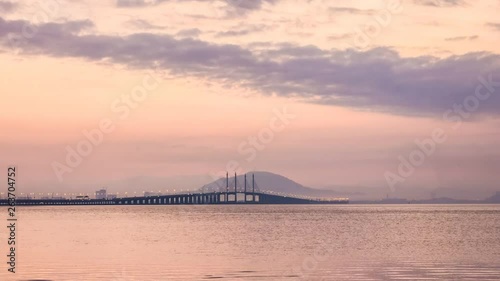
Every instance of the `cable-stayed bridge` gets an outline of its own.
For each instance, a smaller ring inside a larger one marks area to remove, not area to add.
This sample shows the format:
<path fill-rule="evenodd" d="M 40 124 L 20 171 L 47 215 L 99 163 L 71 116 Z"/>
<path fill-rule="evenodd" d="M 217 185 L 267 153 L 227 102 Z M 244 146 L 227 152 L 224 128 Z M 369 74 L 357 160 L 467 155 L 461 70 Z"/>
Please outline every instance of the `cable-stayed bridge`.
<path fill-rule="evenodd" d="M 126 197 L 107 199 L 91 199 L 87 198 L 65 199 L 60 198 L 56 199 L 47 198 L 43 199 L 32 199 L 24 198 L 16 199 L 16 205 L 42 206 L 53 205 L 189 205 L 212 204 L 307 204 L 349 204 L 349 198 L 318 198 L 261 190 L 257 184 L 253 173 L 250 180 L 245 173 L 243 184 L 238 184 L 237 175 L 233 178 L 229 179 L 229 175 L 226 173 L 226 186 L 214 186 L 203 188 L 198 192 L 191 192 L 163 195 Z M 0 205 L 9 205 L 9 200 L 4 199 L 0 201 Z"/>

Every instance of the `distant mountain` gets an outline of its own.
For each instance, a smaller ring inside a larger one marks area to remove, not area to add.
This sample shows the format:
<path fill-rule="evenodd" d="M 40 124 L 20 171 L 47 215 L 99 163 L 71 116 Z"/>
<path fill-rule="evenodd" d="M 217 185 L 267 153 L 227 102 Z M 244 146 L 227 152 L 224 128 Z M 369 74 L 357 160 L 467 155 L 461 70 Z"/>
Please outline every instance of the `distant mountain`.
<path fill-rule="evenodd" d="M 407 199 L 408 201 L 431 200 L 430 202 L 445 202 L 455 200 L 459 202 L 471 201 L 472 202 L 480 201 L 491 195 L 494 190 L 486 187 L 477 186 L 473 188 L 465 186 L 463 187 L 448 187 L 432 188 L 421 186 L 396 186 L 394 190 L 390 190 L 387 185 L 365 187 L 367 186 L 341 186 L 329 185 L 322 188 L 335 191 L 348 197 L 353 201 L 380 201 L 386 199 Z"/>
<path fill-rule="evenodd" d="M 263 191 L 269 191 L 292 194 L 299 195 L 323 197 L 337 197 L 341 195 L 339 193 L 331 190 L 324 190 L 316 189 L 304 186 L 292 180 L 280 175 L 268 172 L 258 171 L 247 173 L 247 190 L 252 190 L 252 174 L 255 175 L 256 189 Z M 226 191 L 226 178 L 221 178 L 217 180 L 201 187 L 200 190 L 211 191 Z M 239 175 L 237 178 L 237 182 L 238 190 L 243 190 L 244 184 L 244 175 Z M 229 190 L 234 190 L 234 175 L 230 175 L 229 180 Z"/>
<path fill-rule="evenodd" d="M 496 194 L 484 200 L 477 200 L 457 199 L 445 197 L 436 198 L 420 200 L 395 199 L 371 200 L 351 200 L 351 204 L 408 204 L 406 203 L 413 204 L 496 204 L 500 203 L 500 192 L 497 192 Z"/>
<path fill-rule="evenodd" d="M 484 202 L 489 203 L 500 203 L 500 192 L 495 192 L 497 193 L 492 196 L 484 200 Z"/>

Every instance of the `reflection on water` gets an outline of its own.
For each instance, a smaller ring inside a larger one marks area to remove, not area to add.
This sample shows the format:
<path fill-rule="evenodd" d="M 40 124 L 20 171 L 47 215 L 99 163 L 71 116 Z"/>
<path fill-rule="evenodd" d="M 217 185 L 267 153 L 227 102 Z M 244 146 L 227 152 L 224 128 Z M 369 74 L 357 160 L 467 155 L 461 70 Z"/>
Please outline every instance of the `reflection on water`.
<path fill-rule="evenodd" d="M 4 261 L 0 275 L 0 280 L 211 280 L 215 279 L 232 280 L 500 280 L 500 244 L 498 240 L 500 229 L 500 206 L 414 206 L 289 206 L 85 206 L 27 207 L 18 209 L 18 271 L 15 276 L 8 273 Z M 0 256 L 7 254 L 6 233 L 0 231 Z"/>

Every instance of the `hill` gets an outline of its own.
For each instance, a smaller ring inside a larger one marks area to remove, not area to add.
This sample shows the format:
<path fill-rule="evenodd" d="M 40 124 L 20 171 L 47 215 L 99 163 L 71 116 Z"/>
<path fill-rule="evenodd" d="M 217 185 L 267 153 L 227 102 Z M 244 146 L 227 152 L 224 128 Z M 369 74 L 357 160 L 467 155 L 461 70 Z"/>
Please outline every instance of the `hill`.
<path fill-rule="evenodd" d="M 252 179 L 251 174 L 255 175 L 256 186 L 256 190 L 269 191 L 299 195 L 322 197 L 337 197 L 341 195 L 339 193 L 331 190 L 324 190 L 316 189 L 304 186 L 290 179 L 280 175 L 268 172 L 257 171 L 247 173 L 247 190 L 251 191 L 252 185 Z M 201 187 L 200 190 L 213 191 L 225 191 L 226 187 L 226 178 L 221 178 L 217 180 Z M 243 190 L 244 182 L 244 175 L 237 176 L 238 190 Z M 230 175 L 229 182 L 229 190 L 234 190 L 234 175 Z"/>

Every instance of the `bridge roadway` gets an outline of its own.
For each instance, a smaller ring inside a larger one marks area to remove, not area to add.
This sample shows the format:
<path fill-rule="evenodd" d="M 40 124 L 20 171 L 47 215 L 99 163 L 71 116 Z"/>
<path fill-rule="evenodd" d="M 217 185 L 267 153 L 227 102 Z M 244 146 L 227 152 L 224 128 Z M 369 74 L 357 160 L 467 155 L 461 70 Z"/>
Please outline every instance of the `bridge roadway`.
<path fill-rule="evenodd" d="M 180 205 L 225 204 L 348 204 L 349 200 L 344 198 L 338 199 L 318 199 L 302 198 L 272 194 L 261 192 L 237 192 L 212 192 L 210 193 L 198 193 L 176 194 L 155 196 L 143 197 L 127 197 L 111 199 L 89 199 L 85 200 L 79 199 L 16 199 L 16 205 L 40 206 L 55 205 Z M 0 206 L 10 205 L 7 199 L 1 199 Z"/>

